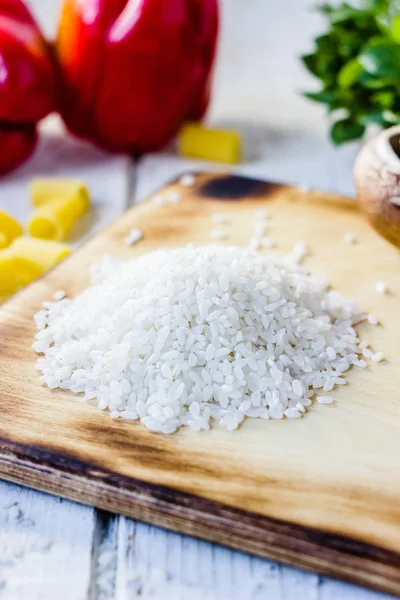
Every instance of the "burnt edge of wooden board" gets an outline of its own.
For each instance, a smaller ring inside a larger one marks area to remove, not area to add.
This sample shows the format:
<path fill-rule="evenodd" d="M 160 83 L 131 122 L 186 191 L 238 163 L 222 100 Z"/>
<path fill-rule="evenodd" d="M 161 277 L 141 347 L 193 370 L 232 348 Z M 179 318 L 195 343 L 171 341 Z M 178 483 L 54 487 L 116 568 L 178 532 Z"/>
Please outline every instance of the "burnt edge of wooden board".
<path fill-rule="evenodd" d="M 190 176 L 203 178 L 203 181 L 195 181 L 193 185 L 189 189 L 202 198 L 212 200 L 226 200 L 235 201 L 258 197 L 264 199 L 277 190 L 295 186 L 270 180 L 265 180 L 249 176 L 223 172 L 212 172 L 191 170 L 193 171 L 186 171 L 178 176 L 167 181 L 159 191 L 172 184 L 177 184 L 183 176 L 190 175 Z"/>
<path fill-rule="evenodd" d="M 277 520 L 234 508 L 160 485 L 153 484 L 114 473 L 105 469 L 97 468 L 68 456 L 61 456 L 39 447 L 27 446 L 0 439 L 0 474 L 4 479 L 57 495 L 105 510 L 150 523 L 171 530 L 186 534 L 318 573 L 342 579 L 393 594 L 400 594 L 400 554 L 335 534 L 324 533 L 318 530 Z"/>

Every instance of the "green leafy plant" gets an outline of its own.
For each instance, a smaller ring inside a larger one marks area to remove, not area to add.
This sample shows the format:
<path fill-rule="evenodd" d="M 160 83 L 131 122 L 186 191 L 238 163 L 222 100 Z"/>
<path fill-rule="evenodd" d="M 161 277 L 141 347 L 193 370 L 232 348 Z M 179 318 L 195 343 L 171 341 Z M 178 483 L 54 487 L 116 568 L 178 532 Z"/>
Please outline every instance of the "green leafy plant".
<path fill-rule="evenodd" d="M 362 0 L 361 5 L 355 7 L 345 2 L 338 6 L 324 5 L 318 8 L 328 20 L 329 28 L 326 33 L 316 38 L 314 53 L 302 56 L 302 60 L 307 69 L 322 82 L 322 90 L 315 92 L 309 92 L 304 95 L 310 99 L 325 104 L 335 119 L 330 131 L 331 139 L 336 145 L 362 137 L 369 124 L 376 124 L 384 128 L 400 123 L 400 0 Z"/>

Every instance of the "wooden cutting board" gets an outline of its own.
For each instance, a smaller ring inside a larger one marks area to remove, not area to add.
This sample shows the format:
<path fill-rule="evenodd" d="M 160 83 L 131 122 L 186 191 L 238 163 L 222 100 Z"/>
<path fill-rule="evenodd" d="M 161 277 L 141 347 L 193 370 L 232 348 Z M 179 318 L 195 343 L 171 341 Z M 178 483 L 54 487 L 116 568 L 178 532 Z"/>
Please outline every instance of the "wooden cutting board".
<path fill-rule="evenodd" d="M 400 253 L 373 232 L 358 213 L 354 200 L 240 177 L 198 174 L 193 187 L 185 188 L 175 181 L 167 187 L 180 191 L 183 202 L 160 208 L 150 201 L 134 208 L 40 280 L 19 293 L 1 308 L 0 477 L 19 483 L 282 562 L 400 594 Z M 277 241 L 276 254 L 286 254 L 297 240 L 305 240 L 311 252 L 306 264 L 311 270 L 326 275 L 335 288 L 358 301 L 366 311 L 376 314 L 383 324 L 379 327 L 361 326 L 362 335 L 389 360 L 349 374 L 349 384 L 334 391 L 335 403 L 329 406 L 313 405 L 303 419 L 276 421 L 248 419 L 237 432 L 231 432 L 215 427 L 209 432 L 196 433 L 184 428 L 172 436 L 155 435 L 136 423 L 116 420 L 73 394 L 41 387 L 31 346 L 35 331 L 33 315 L 56 290 L 64 289 L 71 297 L 87 286 L 89 266 L 107 252 L 129 258 L 162 246 L 211 243 L 210 231 L 218 226 L 227 231 L 227 244 L 247 245 L 252 233 L 255 210 L 266 207 L 271 217 L 269 235 Z M 145 240 L 128 249 L 122 240 L 133 226 L 142 228 Z M 392 293 L 381 297 L 375 290 L 376 280 L 386 281 Z M 212 214 L 221 212 L 229 218 L 226 225 L 216 226 Z M 358 242 L 351 246 L 343 241 L 344 234 L 352 231 Z"/>

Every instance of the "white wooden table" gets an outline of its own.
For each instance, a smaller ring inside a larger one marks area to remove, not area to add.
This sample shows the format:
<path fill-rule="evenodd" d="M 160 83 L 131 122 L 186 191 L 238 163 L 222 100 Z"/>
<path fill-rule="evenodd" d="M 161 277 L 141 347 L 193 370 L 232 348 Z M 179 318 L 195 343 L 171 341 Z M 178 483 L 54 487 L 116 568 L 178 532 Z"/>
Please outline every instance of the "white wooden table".
<path fill-rule="evenodd" d="M 0 481 L 0 600 L 130 600 L 138 597 L 162 600 L 331 600 L 383 599 L 387 596 L 293 569 L 139 523 Z M 352 167 L 357 145 L 335 150 L 328 141 L 325 111 L 300 97 L 299 91 L 313 84 L 296 57 L 310 47 L 313 36 L 320 31 L 321 21 L 304 0 L 269 2 L 265 0 L 221 0 L 223 16 L 222 36 L 215 82 L 215 96 L 208 120 L 214 124 L 230 124 L 243 132 L 246 149 L 245 161 L 237 170 L 242 173 L 353 194 Z M 149 155 L 133 166 L 125 157 L 111 157 L 86 145 L 53 133 L 52 125 L 47 124 L 39 149 L 34 158 L 17 172 L 0 182 L 0 203 L 22 220 L 28 215 L 27 184 L 31 176 L 41 174 L 82 176 L 88 181 L 96 204 L 94 220 L 90 225 L 89 234 L 113 220 L 130 204 L 143 199 L 171 176 L 194 166 L 215 169 L 219 166 L 184 161 L 171 153 Z M 58 0 L 29 0 L 48 34 L 53 32 Z"/>

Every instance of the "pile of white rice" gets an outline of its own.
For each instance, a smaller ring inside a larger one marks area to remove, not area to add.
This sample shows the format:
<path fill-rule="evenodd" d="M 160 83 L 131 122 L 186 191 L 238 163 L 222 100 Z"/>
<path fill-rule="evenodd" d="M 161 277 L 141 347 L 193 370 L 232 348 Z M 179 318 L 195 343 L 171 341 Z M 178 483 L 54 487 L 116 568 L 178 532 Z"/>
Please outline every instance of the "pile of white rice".
<path fill-rule="evenodd" d="M 44 356 L 38 359 L 37 367 L 42 373 L 41 381 L 51 388 L 61 388 L 83 394 L 86 400 L 97 398 L 99 408 L 111 410 L 111 416 L 139 420 L 152 431 L 171 433 L 184 423 L 196 431 L 209 429 L 212 417 L 228 429 L 236 429 L 246 416 L 266 419 L 299 418 L 315 394 L 321 402 L 330 402 L 329 392 L 337 385 L 346 384 L 342 374 L 352 366 L 365 367 L 366 363 L 361 356 L 367 343 L 360 343 L 353 325 L 365 317 L 355 303 L 334 291 L 329 291 L 324 280 L 299 268 L 235 247 L 208 246 L 197 248 L 190 245 L 177 250 L 160 250 L 126 262 L 108 256 L 92 270 L 92 285 L 74 299 L 63 298 L 55 302 L 47 302 L 35 318 L 39 330 L 33 349 Z"/>

